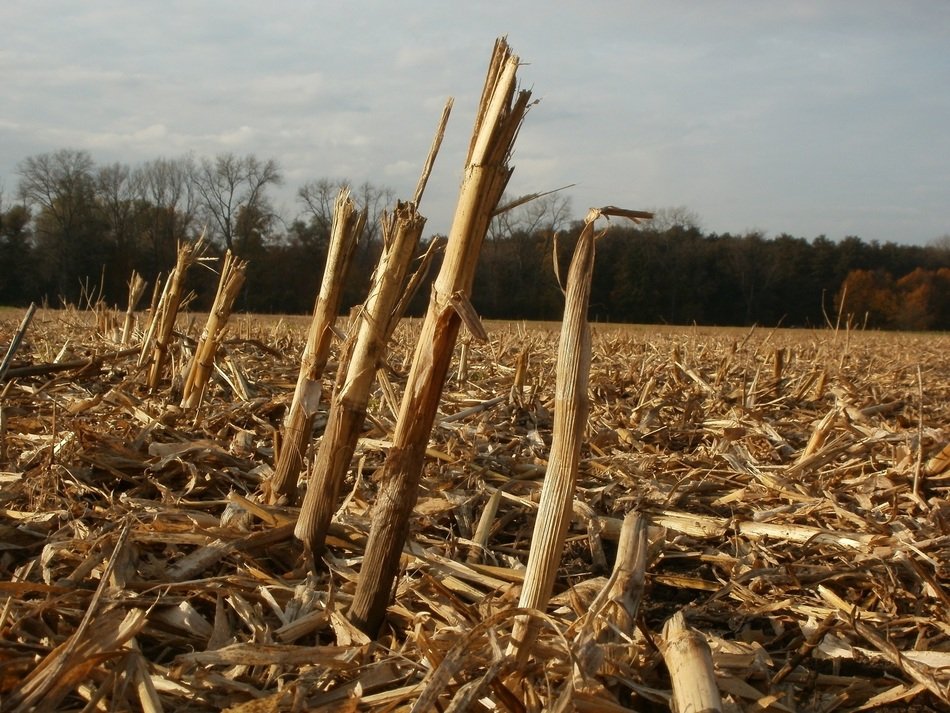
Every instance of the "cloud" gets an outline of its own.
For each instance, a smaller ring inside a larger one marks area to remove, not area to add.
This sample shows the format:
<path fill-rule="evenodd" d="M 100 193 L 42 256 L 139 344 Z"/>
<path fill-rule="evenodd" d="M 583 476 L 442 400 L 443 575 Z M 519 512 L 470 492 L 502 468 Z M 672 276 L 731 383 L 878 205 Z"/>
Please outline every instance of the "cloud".
<path fill-rule="evenodd" d="M 945 43 L 950 33 L 950 5 L 915 0 L 899 5 L 879 0 L 836 3 L 812 1 L 777 4 L 720 0 L 715 3 L 565 2 L 480 3 L 450 7 L 417 0 L 396 4 L 311 4 L 277 0 L 267 4 L 245 0 L 222 3 L 50 2 L 0 5 L 0 22 L 7 32 L 0 54 L 4 106 L 0 107 L 0 182 L 16 186 L 16 164 L 27 156 L 64 147 L 87 148 L 96 160 L 134 162 L 191 152 L 202 157 L 227 150 L 278 159 L 288 180 L 282 190 L 290 203 L 300 179 L 335 177 L 397 183 L 400 190 L 412 190 L 447 95 L 457 101 L 425 202 L 432 230 L 446 230 L 491 44 L 504 32 L 524 63 L 518 76 L 542 103 L 530 111 L 515 148 L 512 192 L 528 192 L 572 182 L 575 211 L 604 201 L 637 206 L 685 205 L 700 214 L 707 229 L 722 232 L 753 224 L 804 235 L 830 233 L 844 225 L 866 238 L 924 240 L 948 230 L 946 154 L 950 153 L 950 95 Z"/>

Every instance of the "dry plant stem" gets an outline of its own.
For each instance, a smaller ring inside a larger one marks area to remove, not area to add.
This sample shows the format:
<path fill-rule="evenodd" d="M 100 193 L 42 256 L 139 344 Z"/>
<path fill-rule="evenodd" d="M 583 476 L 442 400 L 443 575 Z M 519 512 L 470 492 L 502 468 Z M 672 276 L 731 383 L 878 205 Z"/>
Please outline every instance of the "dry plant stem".
<path fill-rule="evenodd" d="M 617 604 L 616 608 L 606 613 L 616 630 L 631 635 L 644 590 L 648 547 L 646 519 L 639 515 L 638 511 L 631 511 L 624 517 L 615 564 L 607 593 L 608 601 Z"/>
<path fill-rule="evenodd" d="M 623 520 L 616 560 L 611 576 L 592 603 L 580 621 L 581 626 L 574 641 L 574 647 L 577 652 L 574 664 L 575 668 L 573 686 L 566 686 L 555 709 L 572 710 L 569 706 L 576 693 L 589 686 L 589 682 L 597 679 L 597 675 L 604 658 L 601 644 L 622 642 L 632 635 L 644 587 L 648 545 L 646 520 L 636 511 L 630 511 Z"/>
<path fill-rule="evenodd" d="M 14 356 L 21 343 L 23 338 L 36 311 L 36 303 L 31 303 L 18 328 L 13 336 L 0 366 L 0 382 L 4 379 Z"/>
<path fill-rule="evenodd" d="M 129 296 L 127 309 L 124 322 L 121 340 L 121 344 L 128 344 L 131 334 L 135 310 L 139 302 L 144 294 L 147 283 L 135 270 L 129 280 Z"/>
<path fill-rule="evenodd" d="M 126 357 L 140 353 L 140 346 L 99 355 L 83 359 L 37 364 L 11 368 L 6 371 L 5 378 L 9 380 L 18 377 L 24 377 L 35 376 L 73 370 L 84 370 Z"/>
<path fill-rule="evenodd" d="M 284 498 L 292 502 L 296 500 L 298 476 L 309 439 L 320 394 L 320 378 L 328 360 L 333 333 L 332 328 L 336 319 L 344 281 L 355 246 L 366 220 L 365 210 L 359 212 L 345 187 L 339 193 L 335 205 L 329 250 L 320 290 L 314 309 L 312 322 L 302 357 L 300 370 L 291 407 L 285 422 L 280 455 L 270 485 L 272 502 Z"/>
<path fill-rule="evenodd" d="M 184 292 L 184 283 L 188 268 L 201 256 L 205 249 L 204 234 L 193 244 L 184 244 L 179 246 L 176 265 L 169 277 L 153 319 L 154 328 L 150 330 L 154 341 L 147 383 L 149 389 L 157 388 L 163 371 L 175 323 Z"/>
<path fill-rule="evenodd" d="M 445 247 L 445 237 L 435 236 L 431 240 L 427 249 L 420 259 L 420 263 L 413 274 L 409 279 L 407 284 L 398 303 L 394 308 L 389 323 L 389 328 L 387 336 L 387 342 L 398 325 L 408 307 L 430 270 L 436 256 Z"/>
<path fill-rule="evenodd" d="M 378 364 L 384 358 L 393 306 L 398 298 L 425 223 L 413 204 L 399 204 L 394 213 L 384 217 L 385 248 L 377 267 L 374 281 L 361 314 L 356 338 L 347 369 L 341 367 L 331 403 L 327 426 L 320 443 L 296 528 L 294 533 L 317 558 L 322 553 L 327 532 L 337 504 L 338 495 L 361 432 Z"/>
<path fill-rule="evenodd" d="M 117 628 L 108 627 L 103 631 L 94 629 L 93 622 L 113 571 L 126 544 L 130 531 L 130 523 L 127 522 L 119 533 L 112 555 L 109 559 L 97 588 L 79 625 L 69 639 L 49 653 L 26 678 L 19 690 L 12 699 L 6 702 L 11 706 L 16 705 L 16 711 L 57 711 L 59 702 L 64 698 L 72 687 L 73 669 L 82 669 L 89 657 L 87 651 L 85 657 L 80 650 L 84 646 L 89 648 L 110 637 L 123 637 Z M 132 610 L 136 612 L 135 618 L 139 621 L 136 631 L 146 622 L 143 610 Z M 121 644 L 121 639 L 115 643 Z"/>
<path fill-rule="evenodd" d="M 477 117 L 443 265 L 433 287 L 429 307 L 420 334 L 402 402 L 391 449 L 382 471 L 380 491 L 371 515 L 371 529 L 349 618 L 362 631 L 375 635 L 384 618 L 416 499 L 424 457 L 462 319 L 452 303 L 468 299 L 479 252 L 493 211 L 512 173 L 507 164 L 513 142 L 527 108 L 530 92 L 522 91 L 515 95 L 518 58 L 512 55 L 504 39 L 496 42 Z"/>
<path fill-rule="evenodd" d="M 587 314 L 595 254 L 594 222 L 600 213 L 592 212 L 579 238 L 568 274 L 565 310 L 558 348 L 553 435 L 547 470 L 542 488 L 520 600 L 518 607 L 544 611 L 551 595 L 567 529 L 571 519 L 573 497 L 581 447 L 589 409 L 587 392 L 591 359 L 590 331 Z M 515 622 L 509 652 L 523 662 L 528 656 L 537 624 L 527 617 L 519 617 Z"/>
<path fill-rule="evenodd" d="M 722 711 L 722 702 L 715 676 L 711 652 L 704 636 L 687 625 L 684 614 L 680 611 L 673 615 L 663 627 L 663 640 L 660 647 L 669 672 L 673 690 L 673 702 L 672 709 L 681 713 L 710 713 Z"/>
<path fill-rule="evenodd" d="M 157 323 L 156 316 L 160 299 L 164 292 L 162 285 L 162 276 L 160 273 L 156 278 L 153 288 L 153 292 L 150 304 L 148 309 L 149 319 L 142 339 L 140 356 L 138 362 L 139 367 L 143 367 L 147 360 L 147 356 L 150 352 Z"/>
<path fill-rule="evenodd" d="M 189 364 L 185 377 L 181 404 L 181 408 L 195 408 L 199 406 L 214 366 L 214 361 L 222 334 L 226 326 L 235 300 L 245 281 L 247 262 L 237 259 L 228 249 L 222 261 L 221 273 L 215 298 L 205 327 L 201 335 L 193 357 Z"/>
<path fill-rule="evenodd" d="M 419 266 L 409 279 L 398 301 L 392 309 L 384 339 L 384 342 L 388 343 L 395 329 L 428 273 L 436 255 L 444 246 L 445 239 L 437 236 L 432 238 L 426 251 L 421 258 Z M 443 140 L 448 121 L 454 104 L 454 99 L 450 97 L 447 100 L 438 124 L 437 129 L 417 185 L 412 203 L 418 211 L 428 181 Z"/>

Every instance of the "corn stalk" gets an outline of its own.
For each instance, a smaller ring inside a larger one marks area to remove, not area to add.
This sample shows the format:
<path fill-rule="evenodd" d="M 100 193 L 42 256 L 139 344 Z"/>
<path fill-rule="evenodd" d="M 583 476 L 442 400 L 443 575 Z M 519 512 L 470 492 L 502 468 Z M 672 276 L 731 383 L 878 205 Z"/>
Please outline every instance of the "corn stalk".
<path fill-rule="evenodd" d="M 564 313 L 558 351 L 555 394 L 554 428 L 547 470 L 542 488 L 519 605 L 523 609 L 545 610 L 551 595 L 563 548 L 564 540 L 571 517 L 573 497 L 585 427 L 589 410 L 588 387 L 591 357 L 590 328 L 587 318 L 588 305 L 595 258 L 595 221 L 602 216 L 619 215 L 637 219 L 650 214 L 607 207 L 590 211 L 576 246 L 568 273 Z M 523 662 L 528 656 L 537 625 L 531 617 L 523 616 L 515 620 L 509 652 Z"/>
<path fill-rule="evenodd" d="M 214 366 L 214 360 L 223 331 L 226 326 L 235 300 L 246 279 L 247 262 L 236 258 L 229 249 L 222 260 L 221 274 L 215 298 L 205 327 L 201 335 L 193 357 L 188 365 L 184 381 L 181 408 L 195 408 L 199 406 Z"/>
<path fill-rule="evenodd" d="M 683 612 L 679 611 L 664 624 L 660 648 L 669 672 L 673 690 L 673 700 L 672 711 L 694 711 L 698 713 L 714 713 L 724 710 L 714 671 L 711 651 L 705 637 L 699 632 L 687 625 Z"/>
<path fill-rule="evenodd" d="M 121 344 L 128 344 L 131 334 L 135 310 L 139 302 L 144 294 L 147 283 L 137 271 L 133 271 L 129 281 L 129 294 L 127 310 L 125 316 L 121 339 Z"/>
<path fill-rule="evenodd" d="M 518 607 L 544 610 L 551 595 L 567 529 L 571 519 L 571 506 L 589 404 L 587 392 L 591 357 L 590 330 L 587 314 L 595 254 L 594 220 L 600 215 L 591 212 L 577 244 L 568 274 L 565 310 L 560 337 L 557 363 L 553 436 L 546 475 L 542 487 L 524 581 Z M 536 623 L 528 617 L 519 617 L 515 622 L 509 654 L 515 653 L 520 661 L 526 658 L 536 630 Z"/>
<path fill-rule="evenodd" d="M 358 211 L 354 202 L 350 197 L 348 188 L 343 188 L 338 195 L 335 205 L 328 256 L 306 344 L 301 359 L 301 364 L 292 404 L 284 423 L 284 431 L 275 471 L 270 482 L 270 499 L 275 502 L 282 499 L 292 502 L 296 500 L 298 477 L 310 437 L 314 418 L 321 394 L 320 380 L 329 357 L 334 325 L 337 316 L 344 281 L 355 246 L 366 220 L 366 210 Z"/>
<path fill-rule="evenodd" d="M 367 406 L 378 366 L 383 361 L 394 324 L 401 315 L 398 311 L 400 296 L 406 289 L 406 277 L 425 224 L 425 218 L 418 212 L 417 207 L 442 140 L 452 105 L 451 98 L 445 108 L 413 202 L 397 204 L 395 211 L 383 217 L 384 250 L 379 259 L 368 296 L 357 318 L 357 325 L 350 346 L 343 352 L 349 355 L 346 364 L 340 364 L 326 427 L 315 458 L 311 477 L 294 533 L 315 557 L 322 551 L 341 486 L 353 455 L 365 419 Z"/>
<path fill-rule="evenodd" d="M 194 244 L 185 243 L 179 246 L 176 264 L 169 276 L 147 333 L 152 344 L 151 359 L 147 381 L 148 388 L 154 390 L 158 386 L 166 361 L 174 327 L 184 294 L 184 283 L 189 267 L 202 256 L 207 246 L 203 233 Z M 139 364 L 143 366 L 147 359 L 147 354 L 144 345 Z"/>
<path fill-rule="evenodd" d="M 372 511 L 370 532 L 353 602 L 347 616 L 362 631 L 375 634 L 383 620 L 398 569 L 400 554 L 408 533 L 409 521 L 416 499 L 426 449 L 463 315 L 472 313 L 469 300 L 478 255 L 492 215 L 512 172 L 507 163 L 513 143 L 528 107 L 530 91 L 516 92 L 517 57 L 512 54 L 504 38 L 496 42 L 477 114 L 456 209 L 443 263 L 434 285 L 409 374 L 391 448 L 382 471 L 379 495 Z"/>

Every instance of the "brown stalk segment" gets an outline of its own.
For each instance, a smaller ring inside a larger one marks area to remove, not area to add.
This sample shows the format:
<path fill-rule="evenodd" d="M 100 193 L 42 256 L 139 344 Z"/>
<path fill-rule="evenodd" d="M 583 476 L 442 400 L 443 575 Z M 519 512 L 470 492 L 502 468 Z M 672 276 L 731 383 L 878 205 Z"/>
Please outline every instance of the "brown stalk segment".
<path fill-rule="evenodd" d="M 395 212 L 383 217 L 384 249 L 377 266 L 366 302 L 358 314 L 351 347 L 345 350 L 349 356 L 340 364 L 326 428 L 314 464 L 312 475 L 294 533 L 314 556 L 319 556 L 323 548 L 341 486 L 356 446 L 365 418 L 373 380 L 382 361 L 396 323 L 401 317 L 400 306 L 405 304 L 405 292 L 413 287 L 420 272 L 427 269 L 434 251 L 431 246 L 407 288 L 406 277 L 426 220 L 417 210 L 443 138 L 453 102 L 450 97 L 445 106 L 412 203 L 397 205 Z"/>
<path fill-rule="evenodd" d="M 552 591 L 563 548 L 564 540 L 571 518 L 573 497 L 583 438 L 589 409 L 588 390 L 591 358 L 590 331 L 587 314 L 595 254 L 594 222 L 601 213 L 591 210 L 577 244 L 568 274 L 565 310 L 558 348 L 553 435 L 547 470 L 542 488 L 524 581 L 518 607 L 525 609 L 545 610 Z M 530 617 L 519 617 L 515 622 L 509 652 L 523 661 L 527 658 L 537 625 Z"/>
<path fill-rule="evenodd" d="M 566 710 L 575 696 L 590 688 L 590 683 L 597 679 L 598 671 L 605 658 L 602 648 L 604 644 L 619 643 L 629 639 L 632 635 L 644 588 L 648 546 L 646 520 L 635 510 L 629 512 L 623 520 L 616 559 L 611 576 L 590 605 L 588 610 L 581 620 L 582 624 L 574 641 L 575 667 L 572 686 L 566 686 L 555 709 Z"/>
<path fill-rule="evenodd" d="M 617 606 L 606 614 L 615 627 L 610 631 L 618 631 L 631 636 L 644 591 L 648 548 L 646 520 L 636 511 L 631 511 L 624 517 L 611 583 L 607 591 L 608 600 Z"/>
<path fill-rule="evenodd" d="M 12 338 L 0 365 L 0 382 L 5 378 L 16 353 L 36 312 L 37 307 L 35 303 L 31 303 L 18 328 Z"/>
<path fill-rule="evenodd" d="M 340 489 L 361 432 L 377 367 L 385 353 L 390 319 L 394 306 L 404 286 L 406 276 L 425 223 L 425 218 L 418 213 L 414 204 L 398 204 L 394 213 L 384 217 L 383 233 L 386 246 L 378 264 L 374 281 L 360 316 L 358 330 L 347 369 L 341 366 L 331 403 L 327 426 L 320 443 L 294 535 L 317 557 L 321 553 L 336 505 Z"/>
<path fill-rule="evenodd" d="M 349 619 L 366 633 L 376 634 L 383 619 L 398 569 L 400 554 L 408 533 L 409 519 L 416 500 L 424 457 L 461 322 L 453 302 L 468 301 L 480 248 L 493 212 L 511 175 L 508 160 L 513 142 L 528 107 L 530 91 L 516 92 L 517 57 L 512 54 L 505 40 L 499 39 L 495 46 L 476 120 L 460 193 L 443 263 L 434 285 L 427 314 L 420 333 L 396 427 L 393 444 L 383 468 L 379 495 L 374 505 L 370 533 Z"/>
<path fill-rule="evenodd" d="M 320 290 L 315 304 L 311 326 L 301 360 L 301 365 L 292 403 L 285 421 L 280 454 L 270 484 L 270 499 L 275 502 L 283 498 L 290 502 L 296 501 L 298 477 L 311 432 L 316 408 L 320 395 L 320 379 L 329 357 L 334 325 L 339 308 L 343 284 L 355 246 L 366 220 L 366 210 L 358 211 L 354 202 L 350 197 L 348 187 L 340 191 L 336 201 L 329 250 Z"/>
<path fill-rule="evenodd" d="M 162 286 L 162 275 L 158 274 L 154 283 L 152 297 L 147 312 L 150 316 L 149 320 L 142 338 L 140 354 L 138 364 L 141 368 L 146 362 L 151 349 L 157 324 L 155 317 L 157 313 L 160 297 L 164 294 L 164 290 Z"/>
<path fill-rule="evenodd" d="M 780 396 L 782 392 L 783 381 L 783 376 L 785 365 L 786 350 L 783 348 L 776 348 L 774 351 L 773 374 L 773 394 L 776 398 Z"/>
<path fill-rule="evenodd" d="M 435 236 L 431 240 L 427 249 L 420 259 L 419 264 L 412 276 L 410 277 L 399 301 L 394 308 L 389 323 L 389 328 L 386 338 L 388 343 L 393 331 L 402 318 L 405 312 L 430 270 L 437 254 L 442 251 L 445 245 L 445 237 Z"/>
<path fill-rule="evenodd" d="M 197 408 L 200 404 L 213 368 L 215 356 L 235 300 L 246 279 L 247 262 L 238 259 L 228 250 L 223 258 L 220 278 L 218 288 L 206 326 L 201 335 L 193 357 L 189 364 L 185 378 L 181 403 L 181 408 Z"/>
<path fill-rule="evenodd" d="M 135 310 L 145 291 L 147 284 L 146 280 L 134 270 L 129 281 L 129 294 L 127 310 L 125 316 L 121 339 L 121 344 L 128 344 L 131 334 Z"/>
<path fill-rule="evenodd" d="M 172 334 L 184 293 L 184 282 L 188 269 L 204 252 L 206 246 L 203 235 L 193 244 L 184 244 L 179 246 L 176 264 L 168 278 L 149 330 L 153 345 L 147 383 L 149 389 L 154 390 L 159 384 L 167 356 Z M 143 349 L 141 365 L 146 357 L 146 353 Z"/>
<path fill-rule="evenodd" d="M 660 647 L 669 672 L 673 690 L 673 711 L 692 711 L 696 713 L 715 713 L 723 710 L 721 697 L 716 680 L 710 648 L 704 636 L 687 625 L 684 614 L 680 611 L 673 615 L 663 627 L 663 638 Z"/>

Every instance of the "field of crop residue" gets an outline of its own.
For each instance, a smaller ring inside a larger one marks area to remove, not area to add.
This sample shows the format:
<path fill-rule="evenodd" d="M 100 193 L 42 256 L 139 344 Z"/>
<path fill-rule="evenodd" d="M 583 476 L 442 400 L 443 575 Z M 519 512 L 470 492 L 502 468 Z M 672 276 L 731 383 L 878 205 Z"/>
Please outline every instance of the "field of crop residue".
<path fill-rule="evenodd" d="M 281 425 L 294 391 L 307 320 L 233 316 L 199 407 L 181 408 L 181 374 L 204 326 L 204 317 L 179 318 L 160 385 L 150 390 L 136 350 L 138 323 L 123 344 L 118 318 L 68 310 L 38 312 L 0 385 L 0 711 L 298 711 L 662 711 L 671 709 L 671 682 L 708 662 L 726 711 L 943 711 L 950 702 L 950 335 L 594 325 L 587 419 L 570 520 L 550 605 L 542 613 L 528 657 L 518 663 L 508 650 L 542 487 L 552 437 L 558 325 L 487 323 L 487 343 L 463 335 L 440 405 L 394 590 L 380 635 L 370 638 L 347 618 L 419 325 L 402 322 L 373 388 L 366 420 L 320 560 L 313 563 L 293 534 L 298 504 L 274 504 L 262 495 L 274 466 Z M 0 353 L 6 350 L 23 314 L 9 309 L 0 316 Z M 336 340 L 323 379 L 325 397 L 331 391 L 343 343 Z M 326 423 L 326 397 L 317 406 L 313 444 Z"/>

